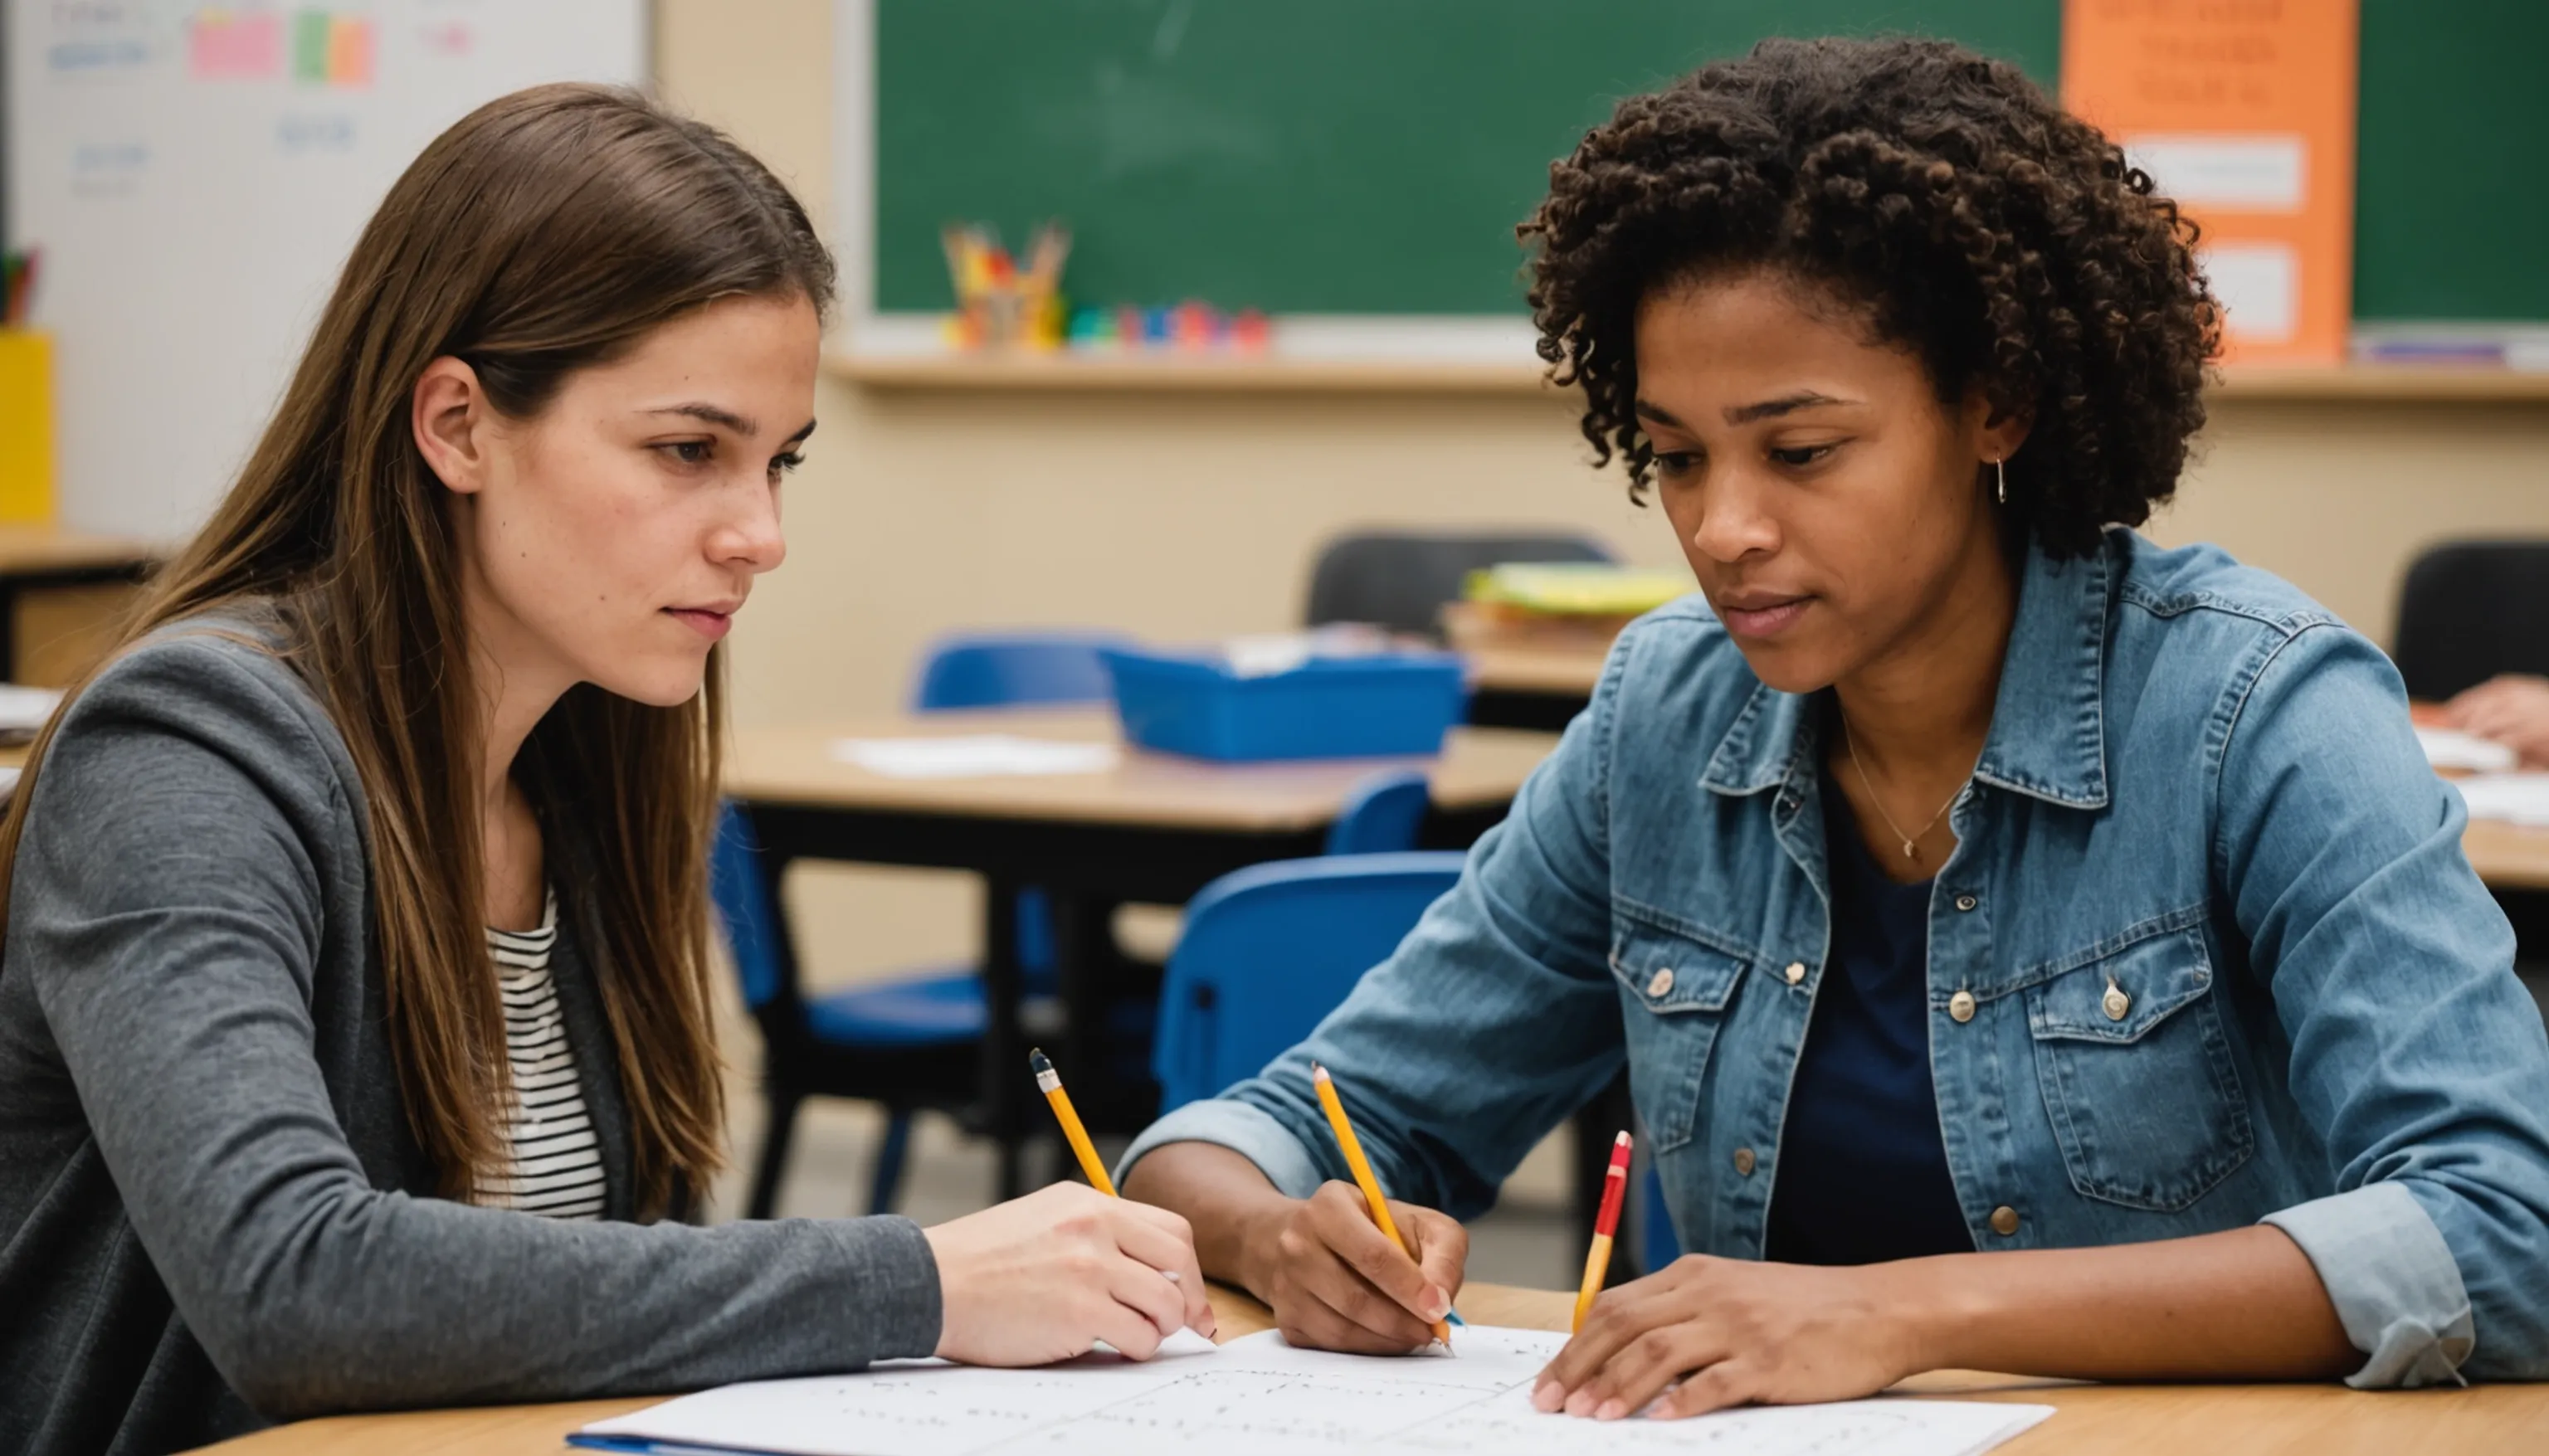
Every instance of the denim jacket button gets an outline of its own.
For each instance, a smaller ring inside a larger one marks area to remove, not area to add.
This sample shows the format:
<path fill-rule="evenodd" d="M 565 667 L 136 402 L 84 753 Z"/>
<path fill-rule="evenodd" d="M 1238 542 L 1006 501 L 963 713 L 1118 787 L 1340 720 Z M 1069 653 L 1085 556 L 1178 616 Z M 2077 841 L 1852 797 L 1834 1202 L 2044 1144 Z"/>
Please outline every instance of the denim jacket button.
<path fill-rule="evenodd" d="M 1733 1155 L 1733 1162 L 1738 1174 L 1748 1177 L 1753 1172 L 1756 1165 L 1756 1155 L 1750 1147 L 1739 1147 Z"/>
<path fill-rule="evenodd" d="M 1979 903 L 1977 897 L 1969 893 L 1957 895 L 1953 903 L 1958 912 L 1969 912 L 1975 909 Z"/>
<path fill-rule="evenodd" d="M 1660 998 L 1671 992 L 1675 979 L 1674 971 L 1669 968 L 1663 968 L 1655 971 L 1647 984 L 1647 993 L 1650 998 Z"/>
<path fill-rule="evenodd" d="M 1947 1009 L 1951 1019 L 1960 1024 L 1971 1022 L 1976 1012 L 1976 1000 L 1969 991 L 1959 990 L 1950 997 Z"/>
<path fill-rule="evenodd" d="M 2014 1235 L 2020 1227 L 2020 1217 L 2013 1208 L 2004 1205 L 1995 1209 L 1989 1217 L 1990 1227 L 1995 1232 L 2004 1236 Z"/>
<path fill-rule="evenodd" d="M 1806 968 L 1802 962 L 1793 961 L 1784 967 L 1782 974 L 1789 985 L 1800 984 L 1806 973 Z"/>
<path fill-rule="evenodd" d="M 2129 995 L 2111 979 L 2101 1001 L 2103 1012 L 2112 1021 L 2122 1022 L 2129 1012 L 2131 1003 Z"/>

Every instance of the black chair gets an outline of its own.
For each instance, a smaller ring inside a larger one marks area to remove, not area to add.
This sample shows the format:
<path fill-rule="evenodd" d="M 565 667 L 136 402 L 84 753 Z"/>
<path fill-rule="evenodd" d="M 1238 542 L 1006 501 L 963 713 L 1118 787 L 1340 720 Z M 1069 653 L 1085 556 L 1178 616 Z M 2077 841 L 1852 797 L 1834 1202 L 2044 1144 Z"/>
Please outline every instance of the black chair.
<path fill-rule="evenodd" d="M 2549 674 L 2549 540 L 2483 540 L 2445 543 L 2428 549 L 2411 564 L 2403 587 L 2392 656 L 2412 698 L 2439 701 L 2504 673 Z M 2549 893 L 2495 887 L 2492 891 L 2516 932 L 2518 956 L 2534 968 L 2549 960 Z"/>
<path fill-rule="evenodd" d="M 1578 534 L 1490 533 L 1471 535 L 1371 532 L 1338 537 L 1323 548 L 1313 572 L 1305 620 L 1312 626 L 1338 622 L 1373 623 L 1396 631 L 1441 638 L 1439 615 L 1443 605 L 1462 596 L 1468 573 L 1507 562 L 1616 562 L 1616 555 L 1598 541 Z"/>
<path fill-rule="evenodd" d="M 2411 698 L 2439 701 L 2505 672 L 2549 675 L 2549 540 L 2451 541 L 2428 549 L 2411 564 L 2403 586 L 2393 655 Z"/>

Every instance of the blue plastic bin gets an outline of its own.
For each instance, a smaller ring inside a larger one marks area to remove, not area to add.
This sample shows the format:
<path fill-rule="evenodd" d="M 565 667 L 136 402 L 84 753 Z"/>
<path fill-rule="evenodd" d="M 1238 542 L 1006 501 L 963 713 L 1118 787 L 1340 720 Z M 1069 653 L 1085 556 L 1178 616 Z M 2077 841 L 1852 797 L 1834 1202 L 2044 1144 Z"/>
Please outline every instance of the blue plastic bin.
<path fill-rule="evenodd" d="M 1314 658 L 1286 672 L 1242 677 L 1216 655 L 1106 649 L 1102 654 L 1113 679 L 1116 703 L 1126 738 L 1139 747 L 1225 762 L 1431 755 L 1439 753 L 1445 733 L 1464 715 L 1466 691 L 1461 659 L 1448 653 L 1391 653 L 1365 657 Z"/>

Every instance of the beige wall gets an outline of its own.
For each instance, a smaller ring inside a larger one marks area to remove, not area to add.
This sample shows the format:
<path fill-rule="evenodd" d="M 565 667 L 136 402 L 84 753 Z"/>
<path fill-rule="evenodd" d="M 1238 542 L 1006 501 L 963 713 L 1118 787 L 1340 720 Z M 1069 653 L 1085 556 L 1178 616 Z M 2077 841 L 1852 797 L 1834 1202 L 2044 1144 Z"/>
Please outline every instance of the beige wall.
<path fill-rule="evenodd" d="M 1278 627 L 1296 618 L 1313 544 L 1341 527 L 1376 523 L 1568 523 L 1601 535 L 1635 560 L 1678 561 L 1658 515 L 1627 506 L 1616 477 L 1592 475 L 1564 408 L 1530 399 L 1370 399 L 873 395 L 827 380 L 808 465 L 789 488 L 790 565 L 761 588 L 734 643 L 737 720 L 748 723 L 817 718 L 896 705 L 923 643 L 957 626 L 1038 623 L 1100 624 L 1168 638 Z M 2399 575 L 2420 543 L 2468 531 L 2549 533 L 2549 407 L 2247 404 L 2220 404 L 2178 503 L 2152 527 L 2164 543 L 2209 540 L 2294 581 L 2374 636 L 2386 638 Z M 821 215 L 829 206 L 830 0 L 660 0 L 657 69 L 670 99 L 730 130 L 792 181 Z M 813 965 L 830 976 L 965 949 L 968 893 L 937 878 L 856 871 L 798 888 Z"/>

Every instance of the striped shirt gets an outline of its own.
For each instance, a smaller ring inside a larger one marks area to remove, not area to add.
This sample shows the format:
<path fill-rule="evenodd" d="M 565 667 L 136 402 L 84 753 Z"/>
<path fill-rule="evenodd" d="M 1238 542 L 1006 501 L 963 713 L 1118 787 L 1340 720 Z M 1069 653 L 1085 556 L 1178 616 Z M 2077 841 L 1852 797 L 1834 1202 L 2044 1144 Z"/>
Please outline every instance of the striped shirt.
<path fill-rule="evenodd" d="M 557 907 L 553 889 L 546 897 L 540 928 L 528 933 L 487 930 L 505 1015 L 512 1092 L 506 1123 L 508 1145 L 507 1167 L 479 1191 L 479 1203 L 559 1219 L 598 1220 L 606 1207 L 604 1172 L 558 1002 L 550 961 L 557 937 Z"/>

